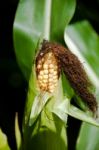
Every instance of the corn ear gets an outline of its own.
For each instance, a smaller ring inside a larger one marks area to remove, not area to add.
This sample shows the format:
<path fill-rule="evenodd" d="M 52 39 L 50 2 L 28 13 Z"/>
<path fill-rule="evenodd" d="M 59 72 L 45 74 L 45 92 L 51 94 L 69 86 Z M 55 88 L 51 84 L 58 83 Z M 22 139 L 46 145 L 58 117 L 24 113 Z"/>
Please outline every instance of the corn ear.
<path fill-rule="evenodd" d="M 58 63 L 53 53 L 51 51 L 47 53 L 42 57 L 40 59 L 38 55 L 37 59 L 36 70 L 37 73 L 38 83 L 41 90 L 42 91 L 46 91 L 52 93 L 53 93 L 55 88 L 57 87 L 58 79 Z M 41 54 L 42 56 L 42 51 L 39 55 Z"/>

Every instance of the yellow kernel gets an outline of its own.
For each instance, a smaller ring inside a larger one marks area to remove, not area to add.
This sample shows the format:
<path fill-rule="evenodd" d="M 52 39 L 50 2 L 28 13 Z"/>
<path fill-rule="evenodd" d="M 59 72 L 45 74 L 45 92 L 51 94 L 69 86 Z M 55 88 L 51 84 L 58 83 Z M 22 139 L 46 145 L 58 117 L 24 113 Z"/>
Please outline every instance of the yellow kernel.
<path fill-rule="evenodd" d="M 48 69 L 48 64 L 44 64 L 43 67 L 44 69 Z"/>
<path fill-rule="evenodd" d="M 49 90 L 53 90 L 54 92 L 55 87 L 53 86 L 49 86 L 48 88 Z"/>
<path fill-rule="evenodd" d="M 48 61 L 49 66 L 51 64 L 53 60 L 50 59 L 52 58 L 48 58 L 47 63 Z"/>
<path fill-rule="evenodd" d="M 53 78 L 49 78 L 49 82 L 53 82 Z"/>
<path fill-rule="evenodd" d="M 56 74 L 54 77 L 53 75 L 53 80 L 56 80 L 57 78 Z"/>
<path fill-rule="evenodd" d="M 43 76 L 44 75 L 44 71 L 42 69 L 39 74 Z"/>
<path fill-rule="evenodd" d="M 43 76 L 42 75 L 38 75 L 38 79 L 41 80 L 42 80 Z"/>
<path fill-rule="evenodd" d="M 38 62 L 38 65 L 41 65 L 42 63 L 42 61 L 40 59 Z"/>
<path fill-rule="evenodd" d="M 53 85 L 52 82 L 49 82 L 48 85 L 48 87 Z"/>
<path fill-rule="evenodd" d="M 54 75 L 50 73 L 49 76 L 49 78 L 52 78 L 53 76 Z"/>
<path fill-rule="evenodd" d="M 37 69 L 40 69 L 42 67 L 39 63 L 37 66 Z"/>
<path fill-rule="evenodd" d="M 54 76 L 54 83 L 57 82 L 58 82 L 58 78 L 57 77 L 55 78 Z"/>
<path fill-rule="evenodd" d="M 44 78 L 43 83 L 47 83 L 47 80 L 45 79 Z"/>
<path fill-rule="evenodd" d="M 57 75 L 57 71 L 54 70 L 53 75 Z"/>
<path fill-rule="evenodd" d="M 48 79 L 48 75 L 44 75 L 43 77 L 44 79 Z"/>
<path fill-rule="evenodd" d="M 54 89 L 54 85 L 50 85 L 49 88 L 50 89 Z"/>
<path fill-rule="evenodd" d="M 49 73 L 53 73 L 54 71 L 54 69 L 49 69 Z"/>
<path fill-rule="evenodd" d="M 47 86 L 45 85 L 47 84 L 44 83 L 40 84 L 41 89 L 42 88 L 45 88 Z"/>
<path fill-rule="evenodd" d="M 53 55 L 51 51 L 49 54 L 48 52 L 48 57 L 51 57 Z"/>
<path fill-rule="evenodd" d="M 49 92 L 52 93 L 55 91 L 53 89 L 49 89 Z"/>
<path fill-rule="evenodd" d="M 50 69 L 54 68 L 54 66 L 55 65 L 51 64 L 49 66 Z"/>
<path fill-rule="evenodd" d="M 55 87 L 59 84 L 56 83 L 58 82 L 54 83 L 54 87 Z"/>
<path fill-rule="evenodd" d="M 47 74 L 48 74 L 48 70 L 46 68 L 44 71 L 44 75 Z"/>
<path fill-rule="evenodd" d="M 41 62 L 44 62 L 44 58 L 43 59 L 42 57 Z"/>

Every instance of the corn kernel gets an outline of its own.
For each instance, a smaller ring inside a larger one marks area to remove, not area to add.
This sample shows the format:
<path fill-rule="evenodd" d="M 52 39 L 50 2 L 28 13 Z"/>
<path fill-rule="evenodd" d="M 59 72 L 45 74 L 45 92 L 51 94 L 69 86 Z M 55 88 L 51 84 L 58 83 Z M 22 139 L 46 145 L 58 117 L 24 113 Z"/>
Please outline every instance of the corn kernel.
<path fill-rule="evenodd" d="M 55 81 L 54 83 L 55 89 L 58 84 L 58 79 L 56 83 Z"/>
<path fill-rule="evenodd" d="M 44 64 L 43 67 L 44 69 L 48 69 L 48 64 Z"/>
<path fill-rule="evenodd" d="M 49 90 L 50 93 L 53 93 L 55 91 L 53 90 Z"/>
<path fill-rule="evenodd" d="M 48 77 L 49 75 L 49 78 L 51 78 L 53 77 L 53 74 L 49 73 Z"/>
<path fill-rule="evenodd" d="M 37 69 L 40 69 L 42 67 L 39 63 L 37 66 Z"/>
<path fill-rule="evenodd" d="M 48 75 L 45 75 L 45 73 L 43 78 L 45 79 L 48 79 Z"/>
<path fill-rule="evenodd" d="M 42 74 L 41 76 L 40 74 L 38 77 L 39 80 L 42 80 L 43 78 Z"/>
<path fill-rule="evenodd" d="M 53 75 L 56 76 L 57 76 L 57 71 L 54 70 Z"/>
<path fill-rule="evenodd" d="M 51 70 L 53 68 L 54 70 L 54 65 L 52 64 L 50 64 L 49 67 Z"/>
<path fill-rule="evenodd" d="M 54 71 L 53 67 L 52 69 L 49 69 L 49 73 L 53 73 Z"/>
<path fill-rule="evenodd" d="M 42 69 L 39 74 L 43 76 L 44 75 L 44 71 Z"/>
<path fill-rule="evenodd" d="M 53 78 L 49 78 L 48 80 L 51 84 L 53 82 Z"/>
<path fill-rule="evenodd" d="M 52 85 L 48 87 L 50 88 L 48 89 L 53 90 L 54 89 L 54 85 Z"/>
<path fill-rule="evenodd" d="M 50 51 L 48 54 L 48 57 L 52 57 L 53 55 L 52 51 L 51 53 Z"/>
<path fill-rule="evenodd" d="M 53 76 L 53 80 L 57 81 L 55 80 L 57 80 L 57 76 L 55 76 L 57 75 Z"/>
<path fill-rule="evenodd" d="M 43 79 L 43 83 L 47 83 L 48 81 L 45 79 Z"/>
<path fill-rule="evenodd" d="M 53 82 L 54 84 L 57 83 L 58 79 L 53 79 Z"/>
<path fill-rule="evenodd" d="M 43 59 L 42 57 L 41 62 L 44 62 L 44 58 Z"/>
<path fill-rule="evenodd" d="M 44 74 L 48 75 L 48 70 L 46 69 L 44 69 Z"/>

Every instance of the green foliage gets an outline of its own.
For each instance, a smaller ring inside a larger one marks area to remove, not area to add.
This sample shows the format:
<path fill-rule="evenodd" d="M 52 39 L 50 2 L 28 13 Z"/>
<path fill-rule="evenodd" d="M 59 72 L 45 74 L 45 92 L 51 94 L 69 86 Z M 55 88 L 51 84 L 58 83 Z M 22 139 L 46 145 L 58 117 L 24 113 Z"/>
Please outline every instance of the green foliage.
<path fill-rule="evenodd" d="M 28 146 L 31 150 L 35 145 L 36 149 L 39 149 L 39 147 L 43 149 L 66 149 L 67 145 L 66 138 L 65 128 L 64 124 L 59 118 L 55 117 L 57 115 L 58 117 L 62 117 L 62 114 L 57 112 L 52 113 L 52 109 L 55 105 L 56 107 L 55 101 L 57 104 L 57 97 L 59 100 L 58 99 L 58 103 L 62 101 L 62 91 L 60 94 L 60 86 L 57 91 L 53 98 L 51 98 L 52 96 L 51 95 L 47 96 L 45 92 L 44 96 L 40 96 L 39 92 L 36 87 L 37 86 L 35 78 L 35 65 L 31 64 L 35 58 L 35 52 L 38 46 L 39 42 L 40 39 L 44 38 L 48 39 L 52 39 L 56 41 L 58 41 L 59 36 L 63 34 L 66 24 L 68 24 L 73 15 L 75 8 L 75 0 L 65 1 L 66 0 L 63 1 L 64 5 L 61 5 L 61 1 L 60 0 L 56 1 L 52 1 L 46 0 L 38 1 L 40 0 L 30 0 L 26 1 L 24 0 L 19 2 L 14 24 L 14 41 L 16 56 L 20 67 L 23 73 L 28 81 L 30 76 L 29 86 L 29 90 L 28 93 L 23 122 L 23 135 L 24 141 L 21 148 L 23 148 L 23 144 L 26 150 Z M 49 119 L 46 120 L 46 115 L 43 115 L 46 111 Z M 42 136 L 46 136 L 46 141 L 41 139 L 44 137 Z M 65 123 L 67 119 L 67 115 L 65 115 Z M 59 21 L 61 17 L 61 22 L 59 25 Z M 42 120 L 37 118 L 41 116 Z M 48 103 L 49 97 L 50 99 L 50 103 Z M 46 103 L 47 103 L 46 107 L 44 107 Z M 35 140 L 39 142 L 35 143 Z M 46 127 L 44 128 L 44 130 L 42 126 Z M 32 70 L 32 65 L 33 65 L 33 69 Z M 40 112 L 43 110 L 44 112 Z M 52 145 L 49 143 L 53 143 Z M 61 84 L 60 82 L 59 87 Z M 33 71 L 32 73 L 30 72 Z"/>
<path fill-rule="evenodd" d="M 14 24 L 13 32 L 15 51 L 17 60 L 21 70 L 23 73 L 27 81 L 29 81 L 29 85 L 26 104 L 25 109 L 23 120 L 23 140 L 20 149 L 29 150 L 33 149 L 58 150 L 65 150 L 68 146 L 67 142 L 67 138 L 65 129 L 67 122 L 68 115 L 97 126 L 99 126 L 98 121 L 93 118 L 91 114 L 83 111 L 75 106 L 71 105 L 71 98 L 76 95 L 66 79 L 62 73 L 57 89 L 53 95 L 48 93 L 41 93 L 37 88 L 35 69 L 35 61 L 36 51 L 38 50 L 43 38 L 50 40 L 61 43 L 64 43 L 64 38 L 67 45 L 73 53 L 74 52 L 78 57 L 84 63 L 85 69 L 95 87 L 98 92 L 98 72 L 99 74 L 98 67 L 98 56 L 99 40 L 97 34 L 93 30 L 89 23 L 85 21 L 72 25 L 67 26 L 69 22 L 73 16 L 75 9 L 75 0 L 69 0 L 65 1 L 57 0 L 49 1 L 51 0 L 27 0 L 29 1 L 24 0 L 20 0 L 16 13 Z M 92 126 L 88 127 L 85 123 L 82 128 L 79 136 L 79 140 L 77 144 L 77 149 L 80 149 L 81 145 L 85 145 L 84 149 L 86 146 L 85 140 L 82 142 L 84 136 L 87 128 L 88 132 L 88 136 L 95 129 L 90 130 Z M 77 99 L 79 106 L 82 107 L 80 101 Z M 97 139 L 97 132 L 95 136 Z M 87 141 L 89 136 L 87 137 L 86 135 Z"/>

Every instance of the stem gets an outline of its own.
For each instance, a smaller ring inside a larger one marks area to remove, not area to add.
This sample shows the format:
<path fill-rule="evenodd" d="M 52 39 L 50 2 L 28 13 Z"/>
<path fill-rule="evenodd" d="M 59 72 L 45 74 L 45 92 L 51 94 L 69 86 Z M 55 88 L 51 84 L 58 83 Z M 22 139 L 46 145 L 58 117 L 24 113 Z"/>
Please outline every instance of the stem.
<path fill-rule="evenodd" d="M 50 28 L 51 14 L 51 4 L 52 0 L 46 0 L 45 5 L 45 17 L 44 30 L 44 34 L 43 35 L 46 40 L 49 40 L 50 38 Z"/>

